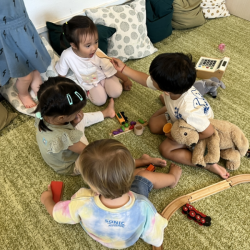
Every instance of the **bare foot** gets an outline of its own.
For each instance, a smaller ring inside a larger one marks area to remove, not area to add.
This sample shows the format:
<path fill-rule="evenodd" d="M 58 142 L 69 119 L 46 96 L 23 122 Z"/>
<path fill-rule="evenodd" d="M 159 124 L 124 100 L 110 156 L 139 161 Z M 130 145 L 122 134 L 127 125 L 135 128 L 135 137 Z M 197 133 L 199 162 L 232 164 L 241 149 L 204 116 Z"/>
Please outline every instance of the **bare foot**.
<path fill-rule="evenodd" d="M 181 176 L 182 170 L 179 166 L 173 163 L 171 163 L 170 167 L 169 174 L 172 174 L 175 178 L 175 182 L 171 185 L 168 187 L 173 188 L 178 184 L 176 183 L 178 183 Z"/>
<path fill-rule="evenodd" d="M 33 100 L 29 94 L 27 95 L 22 95 L 18 94 L 18 96 L 21 101 L 25 107 L 26 108 L 31 108 L 36 106 L 37 105 Z"/>
<path fill-rule="evenodd" d="M 161 167 L 165 167 L 167 163 L 166 160 L 164 160 L 160 158 L 154 158 L 146 154 L 143 154 L 140 158 L 135 160 L 136 167 L 139 167 L 146 166 L 152 163 L 153 165 Z"/>
<path fill-rule="evenodd" d="M 113 98 L 110 98 L 109 103 L 106 109 L 105 108 L 102 112 L 104 116 L 104 118 L 109 117 L 109 118 L 113 118 L 115 115 L 114 102 Z"/>
<path fill-rule="evenodd" d="M 205 168 L 207 170 L 218 175 L 224 179 L 228 179 L 230 175 L 227 171 L 226 169 L 221 166 L 217 164 L 209 165 L 207 164 Z"/>

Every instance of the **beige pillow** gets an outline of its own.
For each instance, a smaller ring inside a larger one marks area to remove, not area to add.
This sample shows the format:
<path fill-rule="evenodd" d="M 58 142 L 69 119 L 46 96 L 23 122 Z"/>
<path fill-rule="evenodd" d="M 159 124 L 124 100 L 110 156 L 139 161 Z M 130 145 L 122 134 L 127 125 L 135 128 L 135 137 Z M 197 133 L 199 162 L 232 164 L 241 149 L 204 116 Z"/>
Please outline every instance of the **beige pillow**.
<path fill-rule="evenodd" d="M 191 28 L 203 25 L 205 23 L 205 19 L 203 15 L 202 10 L 200 6 L 201 2 L 201 0 L 174 0 L 173 5 L 174 10 L 173 14 L 172 23 L 172 27 L 175 29 L 184 29 Z"/>
<path fill-rule="evenodd" d="M 4 106 L 0 103 L 0 130 L 7 126 L 17 115 L 16 113 L 12 113 L 8 112 Z"/>

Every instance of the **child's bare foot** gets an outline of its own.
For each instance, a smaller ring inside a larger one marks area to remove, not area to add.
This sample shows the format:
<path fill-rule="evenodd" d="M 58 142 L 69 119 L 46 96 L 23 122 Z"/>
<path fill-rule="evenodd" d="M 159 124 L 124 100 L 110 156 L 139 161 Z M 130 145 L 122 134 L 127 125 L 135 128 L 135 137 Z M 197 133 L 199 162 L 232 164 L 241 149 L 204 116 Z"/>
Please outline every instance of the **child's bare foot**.
<path fill-rule="evenodd" d="M 207 170 L 218 175 L 224 179 L 228 179 L 230 175 L 227 171 L 226 169 L 221 166 L 217 164 L 208 165 L 208 163 L 205 168 Z"/>
<path fill-rule="evenodd" d="M 104 116 L 104 118 L 109 117 L 109 118 L 113 118 L 115 115 L 114 102 L 113 98 L 110 98 L 109 103 L 106 109 L 105 108 L 102 112 Z"/>
<path fill-rule="evenodd" d="M 171 163 L 170 167 L 169 174 L 172 174 L 175 178 L 175 182 L 171 185 L 168 187 L 173 188 L 178 184 L 176 183 L 178 183 L 181 176 L 182 170 L 179 166 L 173 163 Z"/>
<path fill-rule="evenodd" d="M 138 159 L 136 159 L 136 167 L 143 167 L 148 165 L 152 163 L 153 165 L 161 167 L 165 167 L 167 163 L 166 161 L 160 158 L 154 158 L 146 154 L 144 154 Z"/>
<path fill-rule="evenodd" d="M 37 105 L 33 100 L 29 94 L 27 95 L 22 95 L 18 94 L 18 96 L 21 101 L 25 107 L 26 108 L 31 108 L 36 106 Z"/>

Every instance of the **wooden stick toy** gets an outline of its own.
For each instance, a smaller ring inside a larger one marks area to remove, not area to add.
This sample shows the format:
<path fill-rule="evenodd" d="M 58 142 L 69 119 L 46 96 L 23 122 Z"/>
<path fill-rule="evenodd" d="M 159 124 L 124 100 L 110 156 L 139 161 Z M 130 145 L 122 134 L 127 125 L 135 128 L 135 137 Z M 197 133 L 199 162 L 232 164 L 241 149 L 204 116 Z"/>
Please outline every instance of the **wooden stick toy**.
<path fill-rule="evenodd" d="M 113 59 L 110 57 L 109 57 L 101 51 L 99 49 L 98 51 L 97 49 L 96 54 L 99 58 L 105 58 L 111 60 Z"/>
<path fill-rule="evenodd" d="M 63 187 L 64 185 L 62 181 L 52 181 L 50 187 L 51 185 L 51 189 L 53 194 L 53 199 L 55 203 L 56 203 L 60 201 L 63 193 Z"/>

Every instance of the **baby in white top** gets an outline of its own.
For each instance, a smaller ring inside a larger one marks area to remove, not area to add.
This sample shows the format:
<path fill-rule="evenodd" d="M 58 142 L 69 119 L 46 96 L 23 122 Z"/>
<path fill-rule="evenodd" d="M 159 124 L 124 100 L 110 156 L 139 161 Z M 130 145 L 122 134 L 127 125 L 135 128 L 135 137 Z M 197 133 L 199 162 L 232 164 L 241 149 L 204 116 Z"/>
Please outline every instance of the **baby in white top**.
<path fill-rule="evenodd" d="M 63 51 L 59 61 L 55 66 L 57 73 L 61 76 L 65 76 L 70 68 L 73 71 L 81 87 L 87 92 L 87 96 L 92 103 L 98 106 L 105 104 L 108 96 L 112 98 L 116 98 L 120 96 L 123 90 L 130 90 L 132 86 L 132 82 L 124 75 L 116 70 L 108 58 L 101 58 L 96 55 L 96 51 L 98 50 L 105 55 L 98 47 L 98 34 L 96 26 L 91 19 L 86 16 L 75 16 L 67 22 L 62 25 L 64 32 L 61 37 L 61 41 L 63 41 L 63 34 L 70 43 L 71 47 Z M 123 84 L 121 84 L 118 78 L 120 78 Z"/>

